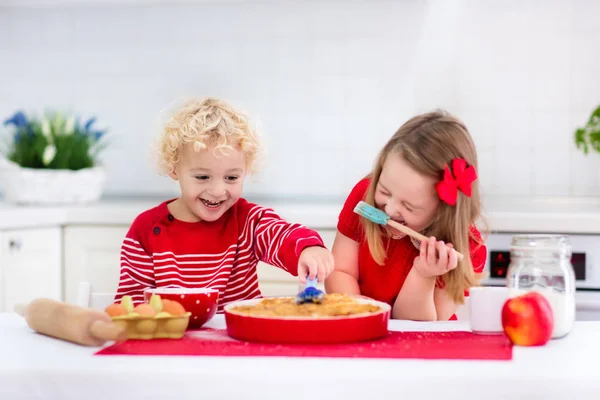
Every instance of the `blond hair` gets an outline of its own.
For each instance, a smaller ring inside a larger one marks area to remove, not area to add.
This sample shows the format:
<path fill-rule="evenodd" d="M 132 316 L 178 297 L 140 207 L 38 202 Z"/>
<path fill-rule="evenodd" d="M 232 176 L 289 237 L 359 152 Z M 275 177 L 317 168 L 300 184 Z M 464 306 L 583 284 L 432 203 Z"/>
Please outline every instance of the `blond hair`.
<path fill-rule="evenodd" d="M 250 125 L 247 116 L 222 100 L 210 97 L 202 99 L 193 99 L 188 101 L 171 116 L 165 124 L 158 139 L 159 167 L 161 173 L 167 174 L 173 171 L 180 158 L 181 146 L 192 143 L 195 151 L 206 149 L 210 146 L 214 146 L 214 151 L 223 154 L 238 147 L 244 154 L 246 161 L 246 166 L 249 170 L 253 169 L 260 147 L 257 132 Z"/>
<path fill-rule="evenodd" d="M 477 170 L 478 163 L 475 145 L 469 132 L 463 122 L 443 111 L 439 110 L 413 117 L 399 128 L 379 153 L 371 177 L 365 200 L 368 204 L 373 205 L 377 185 L 385 162 L 389 155 L 398 155 L 416 171 L 424 176 L 432 177 L 437 180 L 442 180 L 445 165 L 451 166 L 451 161 L 456 158 L 462 158 Z M 453 244 L 455 249 L 465 255 L 456 268 L 442 276 L 446 291 L 455 302 L 462 304 L 464 300 L 464 290 L 477 285 L 481 276 L 474 274 L 469 248 L 469 237 L 482 244 L 470 231 L 471 225 L 480 217 L 481 209 L 478 180 L 473 182 L 471 198 L 459 191 L 458 198 L 455 206 L 451 206 L 441 201 L 435 219 L 426 230 L 427 236 L 434 236 L 438 239 Z M 366 219 L 362 219 L 366 237 L 373 259 L 382 266 L 386 257 L 382 239 L 383 232 L 380 226 Z"/>

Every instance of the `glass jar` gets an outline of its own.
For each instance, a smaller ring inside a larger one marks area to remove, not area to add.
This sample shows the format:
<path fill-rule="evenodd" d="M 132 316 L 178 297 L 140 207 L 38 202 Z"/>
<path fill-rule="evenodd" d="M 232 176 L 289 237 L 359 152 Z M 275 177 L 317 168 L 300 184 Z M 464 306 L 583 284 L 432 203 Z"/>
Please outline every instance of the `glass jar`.
<path fill-rule="evenodd" d="M 552 308 L 554 316 L 554 328 L 552 334 L 552 339 L 564 337 L 571 331 L 575 317 L 575 275 L 571 260 L 572 249 L 568 237 L 564 235 L 549 235 L 538 234 L 534 235 L 515 235 L 512 239 L 510 249 L 510 263 L 507 273 L 507 283 L 510 298 L 532 291 L 538 291 L 547 298 Z"/>

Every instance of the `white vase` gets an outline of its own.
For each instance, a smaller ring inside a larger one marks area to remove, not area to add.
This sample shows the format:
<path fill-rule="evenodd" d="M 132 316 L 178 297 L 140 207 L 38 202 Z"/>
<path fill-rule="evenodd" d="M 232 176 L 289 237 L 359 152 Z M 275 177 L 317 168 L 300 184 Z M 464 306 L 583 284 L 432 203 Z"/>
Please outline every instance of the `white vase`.
<path fill-rule="evenodd" d="M 97 201 L 102 194 L 106 179 L 106 171 L 101 167 L 93 167 L 75 171 L 59 169 L 41 169 L 23 168 L 8 160 L 0 158 L 0 182 L 5 202 L 14 204 L 37 205 L 83 204 Z"/>

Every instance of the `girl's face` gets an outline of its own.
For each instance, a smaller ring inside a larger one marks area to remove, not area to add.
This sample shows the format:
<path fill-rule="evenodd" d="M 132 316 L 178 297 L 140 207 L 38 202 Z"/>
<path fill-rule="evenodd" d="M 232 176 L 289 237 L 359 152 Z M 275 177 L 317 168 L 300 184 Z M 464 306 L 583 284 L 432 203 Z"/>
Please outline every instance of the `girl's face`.
<path fill-rule="evenodd" d="M 220 153 L 215 157 L 214 148 L 210 146 L 206 149 L 195 152 L 192 144 L 185 144 L 180 151 L 180 159 L 170 176 L 179 182 L 181 193 L 181 200 L 183 212 L 182 218 L 189 222 L 206 221 L 216 221 L 241 197 L 246 172 L 246 162 L 244 154 L 238 149 L 229 152 L 225 155 Z"/>
<path fill-rule="evenodd" d="M 438 182 L 430 177 L 421 175 L 413 169 L 398 155 L 390 154 L 384 163 L 380 177 L 376 187 L 375 198 L 375 203 L 378 208 L 384 211 L 394 220 L 409 227 L 414 230 L 420 232 L 424 231 L 433 221 L 439 206 L 439 200 L 435 186 Z M 402 233 L 390 228 L 396 236 L 405 236 Z"/>

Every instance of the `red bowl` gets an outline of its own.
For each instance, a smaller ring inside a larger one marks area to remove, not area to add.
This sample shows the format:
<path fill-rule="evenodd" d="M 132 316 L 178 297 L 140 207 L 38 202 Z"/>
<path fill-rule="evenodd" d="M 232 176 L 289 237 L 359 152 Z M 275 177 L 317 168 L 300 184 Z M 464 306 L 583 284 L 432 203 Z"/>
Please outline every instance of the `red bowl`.
<path fill-rule="evenodd" d="M 356 301 L 378 305 L 382 310 L 375 313 L 358 314 L 350 316 L 322 317 L 266 317 L 246 315 L 231 311 L 234 307 L 244 305 L 255 305 L 263 299 L 246 300 L 228 304 L 224 309 L 228 335 L 235 339 L 251 342 L 256 342 L 290 344 L 332 344 L 358 342 L 378 339 L 388 334 L 388 323 L 392 308 L 387 304 L 360 296 Z"/>
<path fill-rule="evenodd" d="M 207 322 L 214 317 L 217 309 L 217 304 L 219 293 L 218 289 L 196 288 L 180 288 L 167 287 L 163 288 L 158 288 L 146 289 L 144 292 L 145 303 L 149 303 L 152 294 L 160 295 L 161 299 L 173 300 L 178 302 L 191 314 L 189 322 L 188 329 L 199 329 Z"/>

